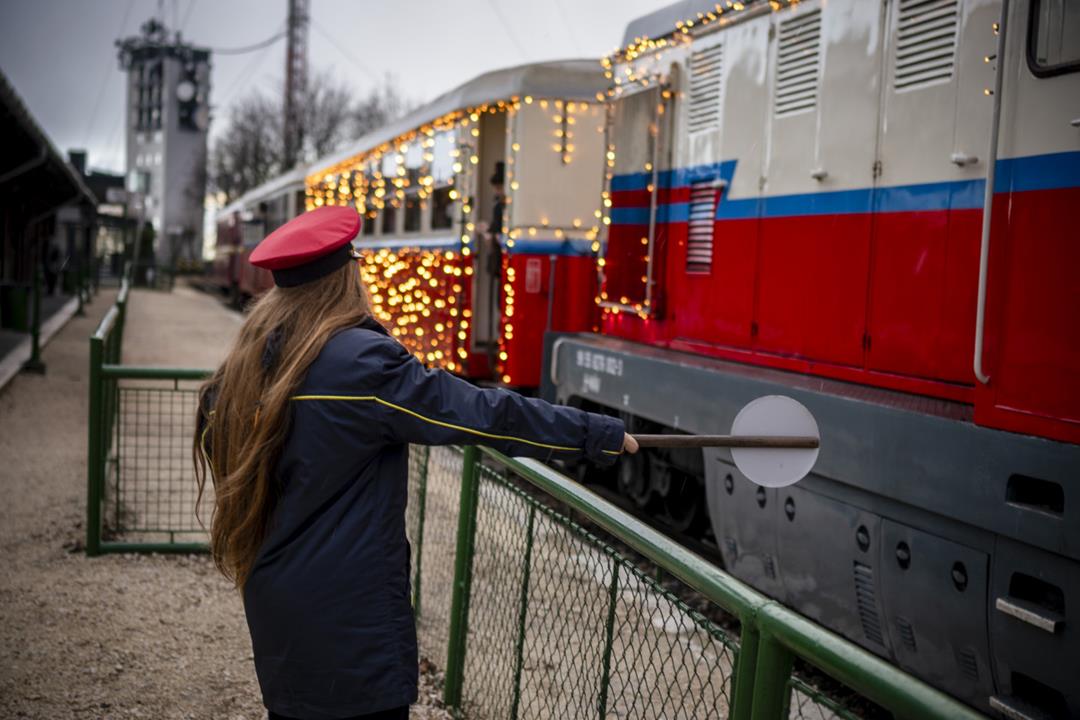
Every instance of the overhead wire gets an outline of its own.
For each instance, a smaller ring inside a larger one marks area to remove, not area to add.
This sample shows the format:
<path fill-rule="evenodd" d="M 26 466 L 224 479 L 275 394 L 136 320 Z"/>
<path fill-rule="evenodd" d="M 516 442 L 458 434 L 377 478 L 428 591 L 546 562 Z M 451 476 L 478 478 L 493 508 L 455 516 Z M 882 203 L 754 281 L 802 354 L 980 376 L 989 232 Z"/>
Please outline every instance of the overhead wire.
<path fill-rule="evenodd" d="M 90 115 L 90 119 L 84 137 L 84 144 L 88 144 L 91 135 L 96 124 L 101 102 L 111 75 L 112 65 L 112 56 L 110 53 L 110 59 L 104 74 Z M 125 31 L 135 0 L 129 0 L 129 1 L 119 28 L 119 35 L 123 35 Z"/>
<path fill-rule="evenodd" d="M 246 82 L 250 81 L 252 71 L 261 64 L 270 45 L 265 45 L 260 53 L 253 56 L 250 60 L 243 68 L 231 86 L 223 93 L 221 101 L 219 101 L 218 106 L 223 107 L 228 104 L 235 92 Z"/>
<path fill-rule="evenodd" d="M 183 19 L 180 23 L 178 29 L 181 33 L 185 29 L 194 7 L 196 3 L 196 0 L 189 0 L 189 3 L 185 12 Z"/>
<path fill-rule="evenodd" d="M 578 37 L 575 25 L 569 22 L 561 0 L 555 0 L 554 3 L 570 38 L 575 50 L 578 55 L 582 54 L 582 47 Z"/>
<path fill-rule="evenodd" d="M 521 59 L 528 59 L 528 53 L 526 53 L 522 45 L 512 31 L 509 24 L 499 8 L 499 4 L 497 0 L 488 0 L 488 4 L 492 9 L 503 28 L 507 36 L 518 50 Z"/>
<path fill-rule="evenodd" d="M 260 42 L 251 45 L 234 48 L 209 48 L 212 53 L 220 55 L 233 55 L 244 54 L 262 49 L 267 47 L 286 36 L 287 30 L 283 30 L 278 33 Z"/>
<path fill-rule="evenodd" d="M 364 72 L 374 75 L 374 71 L 364 63 L 343 47 L 325 30 L 311 18 L 311 26 L 348 60 Z"/>

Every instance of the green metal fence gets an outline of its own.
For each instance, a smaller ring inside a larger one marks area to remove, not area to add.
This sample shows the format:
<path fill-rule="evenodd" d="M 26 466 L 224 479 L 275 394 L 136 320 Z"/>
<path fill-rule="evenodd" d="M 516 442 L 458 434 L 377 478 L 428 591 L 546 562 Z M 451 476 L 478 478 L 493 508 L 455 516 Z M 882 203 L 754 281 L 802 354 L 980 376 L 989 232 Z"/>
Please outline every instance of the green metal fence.
<path fill-rule="evenodd" d="M 444 701 L 455 713 L 471 718 L 804 718 L 817 720 L 836 717 L 973 718 L 982 716 L 862 649 L 772 601 L 561 474 L 536 461 L 512 459 L 486 448 L 429 448 L 411 448 L 407 524 L 411 547 L 414 609 L 422 654 L 445 671 Z M 206 538 L 194 514 L 195 490 L 190 444 L 194 431 L 197 385 L 210 371 L 124 366 L 121 353 L 128 293 L 126 285 L 91 339 L 87 552 L 204 552 Z"/>
<path fill-rule="evenodd" d="M 196 492 L 190 445 L 193 436 L 198 382 L 210 373 L 204 370 L 138 367 L 121 365 L 124 329 L 130 284 L 124 279 L 117 298 L 90 339 L 87 501 L 87 553 L 148 551 L 163 552 L 189 552 L 206 550 L 205 534 L 194 513 Z"/>
<path fill-rule="evenodd" d="M 860 648 L 761 595 L 568 478 L 535 461 L 508 458 L 491 449 L 412 448 L 408 525 L 412 547 L 414 605 L 422 652 L 438 665 L 445 658 L 444 700 L 457 714 L 472 718 L 831 718 L 835 717 L 974 718 L 981 715 Z"/>

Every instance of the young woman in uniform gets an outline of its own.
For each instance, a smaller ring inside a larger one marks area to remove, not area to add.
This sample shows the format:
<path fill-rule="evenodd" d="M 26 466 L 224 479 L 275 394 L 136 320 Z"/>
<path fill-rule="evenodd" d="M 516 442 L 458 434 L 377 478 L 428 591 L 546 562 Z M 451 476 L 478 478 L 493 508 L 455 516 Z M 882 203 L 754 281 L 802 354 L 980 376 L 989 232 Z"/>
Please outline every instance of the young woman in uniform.
<path fill-rule="evenodd" d="M 481 443 L 515 456 L 590 460 L 603 466 L 637 447 L 620 420 L 527 398 L 503 389 L 481 389 L 445 372 L 427 369 L 373 319 L 350 244 L 358 230 L 359 215 L 350 208 L 324 207 L 300 216 L 268 236 L 251 255 L 252 264 L 272 270 L 276 286 L 254 304 L 229 355 L 201 392 L 195 452 L 200 498 L 208 476 L 213 481 L 215 505 L 211 525 L 211 551 L 217 567 L 241 589 L 258 677 L 270 719 L 406 718 L 417 695 L 417 644 L 410 598 L 409 551 L 405 530 L 409 442 L 430 445 Z"/>

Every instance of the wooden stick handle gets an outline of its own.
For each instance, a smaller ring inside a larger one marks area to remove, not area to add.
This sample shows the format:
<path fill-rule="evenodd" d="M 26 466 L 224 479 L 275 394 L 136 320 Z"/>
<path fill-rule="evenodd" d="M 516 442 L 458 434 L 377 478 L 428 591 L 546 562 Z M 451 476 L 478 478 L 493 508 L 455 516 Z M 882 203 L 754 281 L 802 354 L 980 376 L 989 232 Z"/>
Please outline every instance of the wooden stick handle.
<path fill-rule="evenodd" d="M 758 436 L 718 435 L 681 435 L 675 434 L 653 435 L 632 435 L 641 447 L 693 448 L 704 447 L 764 448 L 775 449 L 817 449 L 820 445 L 819 438 L 811 436 Z"/>

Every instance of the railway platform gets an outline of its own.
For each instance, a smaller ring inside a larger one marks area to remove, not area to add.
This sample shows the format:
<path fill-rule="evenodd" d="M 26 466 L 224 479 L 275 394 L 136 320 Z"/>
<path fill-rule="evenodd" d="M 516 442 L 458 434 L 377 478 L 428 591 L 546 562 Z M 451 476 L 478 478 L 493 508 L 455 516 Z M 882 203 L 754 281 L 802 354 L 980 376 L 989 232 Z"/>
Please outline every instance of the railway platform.
<path fill-rule="evenodd" d="M 451 712 L 469 718 L 718 718 L 981 717 L 977 712 L 764 596 L 553 469 L 537 462 L 505 457 L 486 448 L 413 448 L 411 454 L 407 526 L 412 548 L 412 594 L 425 669 L 436 672 L 438 702 Z M 194 514 L 194 485 L 189 460 L 196 387 L 218 358 L 237 320 L 185 323 L 184 304 L 209 299 L 179 288 L 171 297 L 147 292 L 132 294 L 124 287 L 90 340 L 86 553 L 102 557 L 87 564 L 149 562 L 164 576 L 173 568 L 180 577 L 199 567 L 201 583 L 223 590 L 198 552 L 205 549 L 205 536 Z M 238 605 L 218 598 L 229 633 L 244 629 Z M 184 337 L 192 355 L 179 356 L 167 348 L 174 337 Z M 173 552 L 185 559 L 169 561 L 164 555 Z"/>
<path fill-rule="evenodd" d="M 88 338 L 116 301 L 119 288 L 103 286 L 81 317 L 75 315 L 55 333 L 42 352 L 48 368 L 46 375 L 18 374 L 0 393 L 0 489 L 0 551 L 5 556 L 0 582 L 0 716 L 47 719 L 70 718 L 214 718 L 255 720 L 264 718 L 240 599 L 204 554 L 169 556 L 130 553 L 85 558 L 88 361 Z M 239 317 L 211 296 L 178 284 L 173 293 L 131 290 L 123 360 L 128 363 L 209 366 L 219 362 L 240 324 Z M 439 693 L 432 675 L 425 673 L 414 718 L 448 718 L 436 705 Z M 178 454 L 188 439 L 176 438 L 172 447 Z M 161 453 L 143 444 L 140 451 Z"/>

